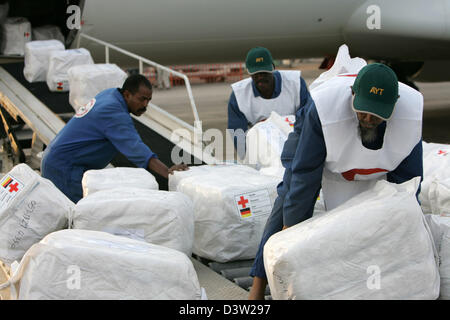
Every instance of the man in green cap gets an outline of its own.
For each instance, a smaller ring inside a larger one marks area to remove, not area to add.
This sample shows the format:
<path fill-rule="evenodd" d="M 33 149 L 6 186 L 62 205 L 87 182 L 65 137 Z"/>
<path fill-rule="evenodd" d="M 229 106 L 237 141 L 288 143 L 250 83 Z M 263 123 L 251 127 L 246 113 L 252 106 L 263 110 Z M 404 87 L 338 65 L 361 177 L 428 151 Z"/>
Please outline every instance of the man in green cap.
<path fill-rule="evenodd" d="M 240 146 L 245 147 L 245 133 L 247 129 L 255 124 L 268 118 L 273 110 L 281 116 L 294 115 L 300 108 L 312 103 L 311 97 L 300 71 L 276 71 L 271 54 L 268 49 L 261 47 L 254 47 L 248 53 L 246 59 L 246 68 L 251 77 L 232 84 L 232 90 L 228 105 L 228 129 L 233 131 L 234 137 L 238 136 L 236 132 L 241 132 L 243 143 L 237 146 L 238 150 L 238 154 L 242 155 L 244 150 Z M 238 143 L 235 138 L 235 145 Z"/>
<path fill-rule="evenodd" d="M 270 236 L 279 231 L 308 219 L 312 216 L 316 200 L 321 188 L 327 212 L 360 193 L 369 189 L 381 178 L 394 183 L 402 183 L 418 176 L 423 177 L 422 140 L 421 141 L 422 128 L 423 96 L 417 91 L 398 81 L 394 72 L 386 65 L 376 63 L 364 66 L 357 74 L 339 74 L 311 91 L 314 105 L 301 111 L 296 122 L 301 122 L 298 141 L 292 162 L 287 165 L 283 164 L 286 168 L 282 183 L 278 187 L 278 196 L 266 225 L 260 245 L 251 273 L 254 278 L 249 299 L 263 299 L 266 283 L 266 277 L 263 260 L 263 247 Z"/>

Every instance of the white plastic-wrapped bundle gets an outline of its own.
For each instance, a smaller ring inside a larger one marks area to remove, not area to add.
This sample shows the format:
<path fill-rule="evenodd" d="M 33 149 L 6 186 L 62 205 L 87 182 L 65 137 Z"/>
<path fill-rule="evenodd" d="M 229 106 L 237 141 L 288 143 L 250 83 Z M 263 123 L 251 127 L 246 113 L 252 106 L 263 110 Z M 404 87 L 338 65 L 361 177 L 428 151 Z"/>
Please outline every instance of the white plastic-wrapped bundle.
<path fill-rule="evenodd" d="M 439 267 L 440 272 L 441 286 L 440 297 L 441 299 L 450 300 L 450 228 L 446 228 L 445 232 L 442 237 L 440 251 L 440 269 Z"/>
<path fill-rule="evenodd" d="M 47 84 L 50 91 L 64 92 L 69 91 L 68 71 L 71 67 L 79 65 L 89 65 L 94 63 L 90 54 L 89 51 L 83 48 L 78 49 L 72 49 L 61 51 L 56 51 L 51 53 L 49 59 L 49 64 L 47 76 Z"/>
<path fill-rule="evenodd" d="M 424 213 L 435 213 L 440 214 L 438 211 L 438 207 L 443 205 L 443 203 L 450 201 L 447 194 L 447 199 L 443 198 L 442 201 L 440 197 L 436 192 L 437 187 L 440 182 L 450 179 L 450 145 L 444 144 L 430 143 L 422 142 L 423 150 L 423 181 L 421 185 L 421 191 L 419 195 L 419 199 L 421 202 L 421 206 Z M 432 205 L 430 202 L 430 196 L 433 201 L 435 207 L 433 212 Z M 433 192 L 430 195 L 431 187 L 434 183 Z M 445 193 L 441 196 L 445 197 Z"/>
<path fill-rule="evenodd" d="M 25 44 L 31 40 L 31 25 L 29 21 L 25 18 L 21 17 L 12 17 L 6 19 L 6 21 L 3 25 L 3 34 L 2 53 L 5 55 L 16 55 L 23 56 L 24 54 Z"/>
<path fill-rule="evenodd" d="M 94 64 L 87 66 L 74 66 L 68 70 L 68 77 L 70 90 L 69 95 L 69 101 L 76 112 L 80 107 L 84 106 L 99 93 L 105 89 L 121 87 L 127 77 L 127 74 L 115 64 Z"/>
<path fill-rule="evenodd" d="M 450 177 L 445 180 L 436 180 L 431 183 L 429 187 L 428 199 L 431 207 L 431 213 L 433 214 L 450 217 Z"/>
<path fill-rule="evenodd" d="M 63 35 L 59 27 L 55 25 L 47 25 L 39 27 L 33 28 L 32 33 L 32 38 L 34 41 L 37 40 L 57 40 L 64 44 L 65 40 Z"/>
<path fill-rule="evenodd" d="M 188 300 L 201 299 L 201 290 L 196 273 L 190 259 L 185 255 L 172 249 L 102 232 L 82 230 L 62 230 L 48 235 L 41 242 L 34 245 L 28 250 L 8 284 L 17 284 L 18 291 L 11 285 L 12 299 L 36 300 L 40 299 L 63 300 L 98 300 L 102 299 L 121 300 L 147 299 L 158 300 L 174 300 L 184 299 Z"/>
<path fill-rule="evenodd" d="M 335 209 L 275 234 L 267 242 L 264 249 L 264 262 L 273 299 L 436 299 L 439 295 L 439 274 L 437 262 L 437 253 L 433 244 L 433 238 L 415 196 L 420 180 L 416 178 L 401 185 L 392 184 L 383 180 L 377 182 L 374 188 L 356 196 Z"/>
<path fill-rule="evenodd" d="M 25 164 L 20 164 L 16 166 L 0 180 L 0 260 L 8 264 L 16 260 L 20 260 L 25 252 L 34 244 L 38 242 L 49 233 L 65 228 L 67 224 L 69 214 L 72 209 L 74 204 L 49 180 L 45 179 L 40 176 Z"/>
<path fill-rule="evenodd" d="M 103 231 L 136 239 L 159 245 L 165 246 L 182 252 L 189 256 L 191 255 L 194 236 L 194 214 L 192 201 L 183 193 L 133 188 L 128 187 L 99 191 L 80 200 L 75 207 L 73 217 L 73 228 L 90 230 Z"/>
<path fill-rule="evenodd" d="M 64 51 L 65 49 L 64 44 L 57 40 L 46 40 L 44 41 L 32 41 L 25 44 L 24 72 L 23 70 L 25 79 L 30 82 L 46 81 L 49 63 L 49 58 L 50 54 L 54 51 Z"/>
<path fill-rule="evenodd" d="M 245 163 L 254 166 L 259 169 L 261 173 L 276 176 L 282 179 L 284 171 L 280 158 L 284 144 L 290 132 L 292 133 L 296 115 L 282 116 L 273 111 L 268 119 L 255 125 L 247 132 L 246 139 L 246 156 Z"/>
<path fill-rule="evenodd" d="M 191 167 L 186 171 L 178 171 L 169 176 L 169 190 L 178 191 L 188 195 L 194 203 L 195 229 L 193 252 L 202 257 L 220 262 L 254 258 L 260 242 L 266 221 L 271 212 L 273 204 L 277 195 L 276 187 L 279 182 L 278 178 L 259 174 L 255 169 L 242 165 L 206 165 L 204 166 Z"/>
<path fill-rule="evenodd" d="M 435 246 L 438 251 L 440 251 L 443 236 L 446 231 L 446 230 L 450 228 L 450 217 L 431 214 L 424 214 L 425 218 L 430 228 L 434 241 Z"/>
<path fill-rule="evenodd" d="M 440 289 L 440 299 L 450 300 L 450 217 L 434 215 L 432 214 L 426 214 L 425 217 L 432 233 L 436 249 L 439 253 L 439 257 Z"/>
<path fill-rule="evenodd" d="M 99 191 L 117 188 L 140 188 L 145 189 L 158 190 L 159 186 L 154 176 L 146 170 L 142 168 L 120 167 L 113 168 L 108 168 L 96 170 L 89 170 L 84 173 L 82 180 L 83 197 L 85 197 Z"/>

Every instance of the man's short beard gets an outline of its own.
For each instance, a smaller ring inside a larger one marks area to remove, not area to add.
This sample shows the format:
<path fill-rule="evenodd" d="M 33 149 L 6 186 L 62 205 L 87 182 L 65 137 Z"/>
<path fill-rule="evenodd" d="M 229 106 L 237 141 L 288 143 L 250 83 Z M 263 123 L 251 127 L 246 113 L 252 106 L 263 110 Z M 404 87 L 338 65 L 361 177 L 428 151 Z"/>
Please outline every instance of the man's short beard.
<path fill-rule="evenodd" d="M 362 127 L 359 123 L 359 132 L 363 143 L 372 143 L 376 140 L 377 136 L 377 127 L 371 128 L 366 128 Z"/>

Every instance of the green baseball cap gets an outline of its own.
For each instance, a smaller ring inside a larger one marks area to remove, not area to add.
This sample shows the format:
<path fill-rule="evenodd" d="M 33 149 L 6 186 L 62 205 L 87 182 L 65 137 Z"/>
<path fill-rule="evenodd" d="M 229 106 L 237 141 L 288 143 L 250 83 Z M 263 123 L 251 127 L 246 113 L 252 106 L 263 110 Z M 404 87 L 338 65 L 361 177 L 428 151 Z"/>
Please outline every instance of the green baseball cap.
<path fill-rule="evenodd" d="M 255 47 L 250 50 L 247 55 L 246 60 L 246 66 L 247 70 L 250 75 L 261 72 L 273 72 L 274 68 L 273 60 L 270 52 L 268 49 L 261 47 Z"/>
<path fill-rule="evenodd" d="M 368 65 L 361 69 L 352 87 L 355 94 L 353 102 L 353 110 L 357 112 L 363 112 L 372 114 L 387 121 L 391 116 L 393 112 L 395 104 L 398 99 L 398 80 L 396 75 L 390 67 L 380 63 L 374 63 Z"/>

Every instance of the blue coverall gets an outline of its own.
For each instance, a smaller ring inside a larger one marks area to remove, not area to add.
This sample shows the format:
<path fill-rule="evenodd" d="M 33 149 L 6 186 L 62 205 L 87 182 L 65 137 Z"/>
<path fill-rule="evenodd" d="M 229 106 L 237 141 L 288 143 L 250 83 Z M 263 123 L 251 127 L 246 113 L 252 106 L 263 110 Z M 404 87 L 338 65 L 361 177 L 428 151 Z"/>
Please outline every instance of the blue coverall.
<path fill-rule="evenodd" d="M 84 172 L 91 169 L 101 169 L 106 167 L 119 151 L 138 167 L 147 168 L 150 159 L 157 156 L 141 139 L 135 127 L 123 96 L 117 88 L 111 88 L 101 92 L 95 97 L 96 101 L 91 110 L 81 117 L 74 116 L 57 135 L 45 150 L 41 165 L 41 173 L 43 177 L 49 179 L 70 199 L 75 203 L 82 198 L 82 189 L 81 182 Z"/>

